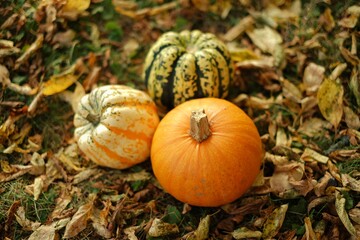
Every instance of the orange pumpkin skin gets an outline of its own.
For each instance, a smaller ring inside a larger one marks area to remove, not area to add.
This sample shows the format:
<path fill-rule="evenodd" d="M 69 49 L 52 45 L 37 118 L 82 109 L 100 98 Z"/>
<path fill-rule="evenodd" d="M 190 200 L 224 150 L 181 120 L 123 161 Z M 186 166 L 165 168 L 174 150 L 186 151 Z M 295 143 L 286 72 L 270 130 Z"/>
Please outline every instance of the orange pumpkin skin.
<path fill-rule="evenodd" d="M 240 108 L 226 100 L 214 98 L 203 98 L 188 101 L 171 110 L 160 122 L 154 135 L 151 150 L 151 162 L 154 173 L 160 184 L 167 192 L 180 201 L 196 206 L 215 207 L 229 203 L 237 199 L 249 189 L 260 171 L 263 153 L 261 140 L 257 129 L 253 122 Z M 210 124 L 211 135 L 205 140 L 199 143 L 189 134 L 190 128 L 190 119 L 191 111 L 203 108 Z"/>

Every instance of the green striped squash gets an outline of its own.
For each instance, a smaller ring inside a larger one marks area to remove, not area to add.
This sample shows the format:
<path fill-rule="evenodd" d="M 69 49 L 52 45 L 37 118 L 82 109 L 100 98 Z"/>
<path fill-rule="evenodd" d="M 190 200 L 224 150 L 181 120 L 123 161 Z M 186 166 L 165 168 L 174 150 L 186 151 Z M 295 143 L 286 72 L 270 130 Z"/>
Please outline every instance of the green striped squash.
<path fill-rule="evenodd" d="M 150 49 L 145 59 L 143 77 L 144 78 L 148 93 L 159 107 L 168 110 L 188 100 L 198 98 L 209 97 L 224 98 L 228 95 L 230 82 L 232 75 L 232 66 L 230 54 L 225 44 L 214 35 L 210 33 L 203 33 L 198 30 L 190 31 L 186 30 L 179 33 L 173 32 L 168 32 L 162 35 Z"/>

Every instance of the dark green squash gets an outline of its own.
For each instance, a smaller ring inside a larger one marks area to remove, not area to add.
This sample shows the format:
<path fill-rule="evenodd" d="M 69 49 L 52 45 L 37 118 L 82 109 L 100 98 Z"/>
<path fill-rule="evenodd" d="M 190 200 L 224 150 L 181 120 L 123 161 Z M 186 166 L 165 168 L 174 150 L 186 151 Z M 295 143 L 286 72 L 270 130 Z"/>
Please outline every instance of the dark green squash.
<path fill-rule="evenodd" d="M 168 32 L 162 35 L 152 47 L 149 51 L 145 60 L 143 76 L 147 89 L 148 93 L 159 107 L 164 109 L 169 110 L 183 102 L 191 99 L 207 97 L 225 98 L 228 94 L 230 82 L 232 75 L 232 66 L 230 54 L 225 44 L 214 35 L 210 33 L 203 33 L 198 30 L 190 31 L 186 30 L 179 33 L 173 32 Z"/>

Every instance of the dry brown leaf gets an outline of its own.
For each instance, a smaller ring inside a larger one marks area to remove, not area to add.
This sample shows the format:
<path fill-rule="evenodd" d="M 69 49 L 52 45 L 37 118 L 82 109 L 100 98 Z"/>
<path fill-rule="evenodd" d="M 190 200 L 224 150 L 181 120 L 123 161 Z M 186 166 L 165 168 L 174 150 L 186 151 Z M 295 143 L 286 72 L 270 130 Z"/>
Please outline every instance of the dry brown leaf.
<path fill-rule="evenodd" d="M 349 212 L 349 216 L 351 219 L 353 221 L 358 224 L 360 224 L 360 203 L 358 203 L 358 207 L 356 207 L 350 210 Z"/>
<path fill-rule="evenodd" d="M 305 225 L 305 235 L 307 240 L 317 240 L 316 235 L 312 227 L 311 219 L 309 217 L 305 217 L 304 221 Z"/>
<path fill-rule="evenodd" d="M 325 191 L 327 187 L 330 180 L 333 179 L 330 173 L 326 171 L 324 175 L 323 176 L 314 187 L 314 189 L 315 195 L 319 197 L 325 195 Z"/>
<path fill-rule="evenodd" d="M 229 42 L 234 40 L 251 27 L 254 23 L 254 19 L 250 16 L 245 16 L 247 17 L 242 18 L 236 25 L 229 29 L 223 37 L 224 40 Z"/>
<path fill-rule="evenodd" d="M 301 159 L 304 161 L 316 161 L 324 164 L 328 164 L 327 163 L 329 159 L 328 157 L 321 154 L 309 148 L 305 148 L 305 149 L 302 155 L 301 154 Z"/>
<path fill-rule="evenodd" d="M 179 233 L 179 229 L 177 225 L 164 222 L 161 219 L 155 218 L 152 222 L 151 226 L 148 232 L 148 235 L 151 237 L 160 237 L 169 235 L 177 233 Z"/>
<path fill-rule="evenodd" d="M 66 225 L 70 220 L 70 218 L 67 218 L 59 220 L 53 222 L 49 225 L 42 225 L 38 228 L 29 236 L 28 240 L 40 240 L 38 239 L 45 240 L 56 240 L 60 239 L 59 234 L 58 235 L 57 231 L 65 227 Z"/>
<path fill-rule="evenodd" d="M 337 129 L 338 126 L 342 118 L 343 110 L 343 101 L 344 89 L 340 82 L 336 80 L 333 80 L 329 78 L 326 78 L 320 86 L 317 94 L 318 104 L 320 111 L 325 119 L 327 120 Z"/>
<path fill-rule="evenodd" d="M 259 231 L 251 230 L 245 227 L 242 227 L 235 230 L 231 233 L 232 237 L 236 239 L 246 239 L 253 238 L 260 239 L 262 237 L 262 233 Z"/>
<path fill-rule="evenodd" d="M 307 120 L 299 127 L 298 131 L 301 133 L 306 135 L 310 137 L 320 136 L 321 135 L 326 131 L 331 128 L 332 125 L 329 122 L 319 118 L 315 118 L 315 117 Z"/>
<path fill-rule="evenodd" d="M 347 17 L 344 18 L 339 21 L 338 24 L 343 27 L 348 28 L 354 28 L 356 25 L 358 21 L 358 19 L 360 15 L 360 6 L 354 5 L 352 6 L 350 6 L 346 11 Z"/>
<path fill-rule="evenodd" d="M 331 32 L 334 28 L 335 26 L 335 22 L 331 12 L 331 10 L 330 8 L 326 8 L 324 12 L 320 17 L 319 21 L 327 32 Z"/>
<path fill-rule="evenodd" d="M 46 180 L 46 176 L 45 175 L 41 175 L 43 176 L 36 177 L 34 181 L 33 187 L 33 191 L 34 199 L 35 201 L 39 199 L 40 196 L 44 189 L 45 182 L 44 181 Z"/>
<path fill-rule="evenodd" d="M 17 210 L 15 214 L 16 219 L 17 221 L 21 226 L 24 230 L 29 231 L 34 231 L 42 224 L 39 222 L 34 222 L 26 218 L 25 208 L 22 206 L 20 206 Z"/>
<path fill-rule="evenodd" d="M 283 41 L 283 40 L 281 36 L 278 32 L 267 26 L 263 27 L 265 28 L 248 30 L 246 32 L 249 37 L 256 46 L 266 53 L 274 54 L 276 50 L 276 48 L 280 46 Z"/>
<path fill-rule="evenodd" d="M 309 63 L 311 64 L 307 65 L 304 71 L 303 77 L 302 81 L 303 81 L 304 90 L 306 91 L 307 95 L 311 95 L 315 93 L 316 93 L 322 82 L 324 78 L 325 67 L 318 65 L 314 63 Z"/>
<path fill-rule="evenodd" d="M 336 211 L 341 221 L 344 225 L 345 227 L 351 235 L 356 236 L 356 230 L 350 220 L 345 208 L 346 199 L 337 191 L 335 193 L 335 205 Z"/>
<path fill-rule="evenodd" d="M 266 239 L 270 239 L 277 235 L 277 234 L 281 227 L 285 218 L 286 213 L 288 208 L 288 204 L 284 204 L 277 208 L 269 215 L 264 224 L 263 229 L 262 238 Z"/>
<path fill-rule="evenodd" d="M 71 238 L 76 236 L 87 227 L 88 220 L 90 219 L 93 212 L 94 204 L 95 198 L 96 200 L 96 196 L 90 194 L 89 198 L 89 202 L 79 207 L 79 208 L 70 221 L 66 226 L 63 238 Z"/>
<path fill-rule="evenodd" d="M 135 233 L 139 228 L 139 226 L 130 226 L 132 227 L 125 228 L 124 231 L 125 235 L 127 236 L 128 240 L 138 240 L 138 239 Z"/>
<path fill-rule="evenodd" d="M 344 111 L 345 121 L 348 127 L 354 129 L 360 129 L 360 119 L 359 115 L 354 112 L 350 107 L 345 106 L 344 109 Z"/>
<path fill-rule="evenodd" d="M 360 75 L 358 70 L 355 66 L 352 70 L 350 78 L 349 87 L 356 100 L 357 106 L 360 107 Z"/>
<path fill-rule="evenodd" d="M 341 174 L 342 184 L 352 190 L 358 192 L 360 192 L 360 180 L 358 180 L 352 177 L 348 174 Z"/>
<path fill-rule="evenodd" d="M 85 90 L 81 83 L 80 83 L 77 81 L 75 82 L 76 86 L 74 92 L 66 90 L 60 93 L 60 98 L 70 104 L 74 112 L 77 112 L 78 106 L 79 103 L 81 98 L 86 94 Z"/>
<path fill-rule="evenodd" d="M 10 75 L 8 70 L 4 65 L 0 64 L 0 83 L 4 86 L 11 90 L 16 92 L 20 94 L 29 95 L 34 95 L 38 91 L 37 88 L 32 88 L 27 85 L 20 86 L 20 85 L 11 82 L 11 81 L 9 77 Z"/>
<path fill-rule="evenodd" d="M 38 34 L 36 39 L 24 53 L 16 60 L 14 68 L 17 69 L 33 55 L 37 50 L 41 48 L 43 43 L 44 37 L 44 35 L 42 34 Z"/>
<path fill-rule="evenodd" d="M 282 92 L 285 98 L 286 98 L 297 103 L 300 103 L 303 97 L 301 92 L 299 88 L 294 84 L 289 81 L 290 80 L 285 79 L 281 79 L 282 91 L 284 92 Z"/>

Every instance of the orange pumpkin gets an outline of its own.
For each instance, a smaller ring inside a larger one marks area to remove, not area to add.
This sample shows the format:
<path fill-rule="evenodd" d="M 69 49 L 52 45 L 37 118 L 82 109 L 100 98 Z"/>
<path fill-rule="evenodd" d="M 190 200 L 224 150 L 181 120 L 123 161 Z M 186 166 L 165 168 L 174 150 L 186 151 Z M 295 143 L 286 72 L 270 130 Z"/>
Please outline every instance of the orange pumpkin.
<path fill-rule="evenodd" d="M 151 150 L 151 159 L 153 171 L 161 186 L 170 194 L 181 201 L 192 205 L 214 207 L 229 203 L 237 199 L 249 189 L 260 171 L 263 153 L 261 140 L 257 129 L 250 117 L 234 104 L 226 100 L 214 98 L 203 98 L 188 101 L 171 110 L 161 121 L 154 135 Z"/>

